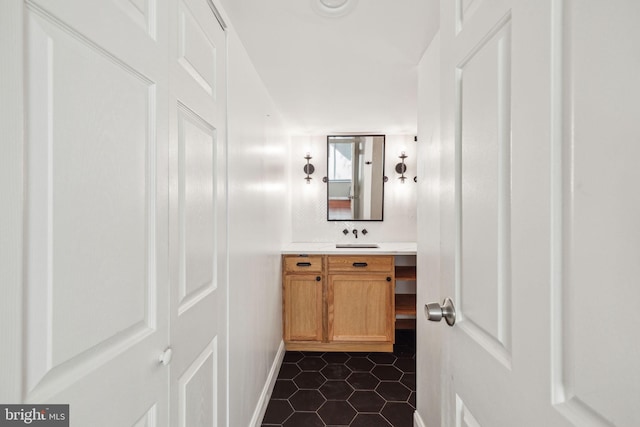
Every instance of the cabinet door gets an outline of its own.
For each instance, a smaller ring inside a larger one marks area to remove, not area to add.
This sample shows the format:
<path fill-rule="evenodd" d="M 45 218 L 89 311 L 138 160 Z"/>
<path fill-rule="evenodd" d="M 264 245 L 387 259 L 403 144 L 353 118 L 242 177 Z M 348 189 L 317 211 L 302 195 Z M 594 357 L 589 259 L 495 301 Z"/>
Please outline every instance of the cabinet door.
<path fill-rule="evenodd" d="M 394 289 L 394 283 L 390 274 L 331 274 L 329 278 L 328 296 L 329 340 L 335 342 L 393 342 L 394 305 L 393 295 Z"/>
<path fill-rule="evenodd" d="M 321 276 L 317 274 L 303 275 L 294 275 L 286 275 L 284 279 L 284 291 L 283 295 L 284 309 L 283 315 L 284 329 L 284 341 L 322 341 L 322 326 L 323 322 L 322 303 L 322 283 Z"/>

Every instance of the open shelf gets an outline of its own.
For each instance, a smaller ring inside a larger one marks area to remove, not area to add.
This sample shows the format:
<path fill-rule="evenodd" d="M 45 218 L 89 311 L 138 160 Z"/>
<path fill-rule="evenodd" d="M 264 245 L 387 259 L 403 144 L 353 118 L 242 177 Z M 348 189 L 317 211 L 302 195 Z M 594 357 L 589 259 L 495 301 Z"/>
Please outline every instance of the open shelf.
<path fill-rule="evenodd" d="M 395 309 L 396 315 L 416 315 L 416 294 L 395 294 Z M 396 318 L 395 325 L 395 329 L 416 329 L 416 318 Z"/>
<path fill-rule="evenodd" d="M 416 329 L 416 319 L 396 319 L 395 325 L 395 329 L 400 330 Z"/>
<path fill-rule="evenodd" d="M 395 276 L 396 280 L 416 280 L 417 275 L 416 274 L 416 266 L 395 266 Z"/>
<path fill-rule="evenodd" d="M 395 265 L 395 277 L 396 281 L 404 282 L 402 286 L 403 290 L 399 293 L 395 294 L 395 329 L 416 329 L 416 297 L 415 293 L 415 283 L 417 279 L 416 265 Z M 404 293 L 409 289 L 411 293 Z M 412 284 L 406 282 L 415 282 Z"/>
<path fill-rule="evenodd" d="M 416 315 L 416 294 L 395 294 L 395 311 L 396 315 Z"/>

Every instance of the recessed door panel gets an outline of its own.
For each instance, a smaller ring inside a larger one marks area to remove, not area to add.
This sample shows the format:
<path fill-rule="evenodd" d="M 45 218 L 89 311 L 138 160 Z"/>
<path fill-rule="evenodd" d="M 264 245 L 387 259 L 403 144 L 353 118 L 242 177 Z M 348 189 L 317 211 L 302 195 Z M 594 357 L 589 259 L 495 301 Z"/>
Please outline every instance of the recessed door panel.
<path fill-rule="evenodd" d="M 472 16 L 476 11 L 483 0 L 455 0 L 456 14 L 456 34 L 462 31 L 466 22 L 470 20 Z"/>
<path fill-rule="evenodd" d="M 25 262 L 24 325 L 25 347 L 24 376 L 26 380 L 24 398 L 28 402 L 57 402 L 70 404 L 73 425 L 167 425 L 168 370 L 159 365 L 158 356 L 168 344 L 168 278 L 161 266 L 166 264 L 167 227 L 158 226 L 167 218 L 167 187 L 166 136 L 157 118 L 166 110 L 167 70 L 157 65 L 166 63 L 168 48 L 154 42 L 111 1 L 100 2 L 100 16 L 83 13 L 88 2 L 43 2 L 26 2 L 24 27 L 25 41 Z M 121 46 L 104 28 L 116 28 L 132 43 Z M 113 413 L 103 411 L 105 402 L 119 410 Z M 133 46 L 148 46 L 142 54 Z M 157 12 L 165 16 L 164 7 Z"/>
<path fill-rule="evenodd" d="M 210 95 L 215 99 L 216 79 L 216 49 L 212 40 L 195 17 L 187 3 L 181 1 L 179 7 L 178 46 L 178 61 L 189 75 Z"/>
<path fill-rule="evenodd" d="M 153 219 L 149 216 L 150 196 L 149 145 L 156 142 L 149 139 L 148 129 L 154 126 L 148 103 L 154 91 L 153 84 L 114 58 L 106 56 L 79 38 L 42 19 L 34 17 L 31 23 L 29 54 L 33 65 L 28 88 L 31 117 L 30 127 L 33 138 L 29 150 L 32 196 L 35 209 L 31 211 L 32 224 L 43 233 L 34 234 L 30 248 L 34 256 L 29 291 L 34 298 L 41 299 L 50 330 L 35 331 L 33 336 L 48 341 L 51 367 L 58 365 L 91 348 L 129 330 L 149 327 L 149 297 L 155 285 L 148 276 L 151 261 L 148 238 Z M 100 256 L 96 256 L 96 248 L 100 248 Z"/>
<path fill-rule="evenodd" d="M 477 340 L 494 351 L 498 351 L 501 360 L 508 361 L 510 342 L 510 157 L 510 65 L 511 61 L 510 42 L 510 22 L 506 20 L 477 45 L 458 67 L 458 133 L 460 152 L 459 168 L 460 196 L 460 265 L 457 300 L 459 308 L 460 319 Z"/>
<path fill-rule="evenodd" d="M 640 264 L 638 260 L 640 236 L 640 199 L 637 189 L 640 173 L 636 165 L 640 152 L 637 142 L 637 100 L 640 95 L 640 83 L 634 71 L 640 64 L 633 41 L 640 36 L 634 17 L 640 14 L 640 5 L 633 2 L 615 1 L 605 5 L 594 2 L 567 1 L 566 22 L 572 22 L 565 30 L 566 47 L 565 116 L 572 119 L 565 122 L 562 147 L 556 185 L 565 202 L 556 205 L 558 218 L 562 218 L 556 240 L 559 249 L 555 261 L 562 269 L 562 275 L 556 276 L 554 300 L 557 315 L 554 319 L 554 362 L 558 370 L 554 390 L 556 402 L 563 413 L 575 424 L 630 426 L 640 423 L 640 365 L 638 361 L 640 345 L 635 337 L 640 326 L 640 312 L 632 307 L 635 301 L 640 301 Z M 608 314 L 601 315 L 604 305 Z"/>
<path fill-rule="evenodd" d="M 157 426 L 157 408 L 155 404 L 131 427 L 153 427 Z"/>
<path fill-rule="evenodd" d="M 180 223 L 181 233 L 179 238 L 181 247 L 180 300 L 180 313 L 215 288 L 215 225 L 216 213 L 214 209 L 215 185 L 215 154 L 216 142 L 214 128 L 186 107 L 178 105 L 178 137 L 180 164 L 179 169 L 180 191 Z"/>
<path fill-rule="evenodd" d="M 481 427 L 481 426 L 470 411 L 465 404 L 463 400 L 460 396 L 456 395 L 456 409 L 455 411 L 456 415 L 456 419 L 455 423 L 456 427 Z"/>
<path fill-rule="evenodd" d="M 179 379 L 179 427 L 214 427 L 218 425 L 216 416 L 217 392 L 217 341 L 215 338 L 193 362 Z"/>
<path fill-rule="evenodd" d="M 152 38 L 156 39 L 156 27 L 157 23 L 156 12 L 156 0 L 115 0 L 115 2 L 129 17 L 133 22 L 148 33 Z"/>

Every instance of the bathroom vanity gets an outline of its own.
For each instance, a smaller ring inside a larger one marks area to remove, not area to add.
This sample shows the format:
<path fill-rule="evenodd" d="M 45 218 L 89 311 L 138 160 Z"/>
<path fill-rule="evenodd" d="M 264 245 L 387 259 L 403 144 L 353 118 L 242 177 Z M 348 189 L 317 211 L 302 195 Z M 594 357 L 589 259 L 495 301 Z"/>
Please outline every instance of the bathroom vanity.
<path fill-rule="evenodd" d="M 396 265 L 396 258 L 402 255 L 415 255 L 415 243 L 385 243 L 376 248 L 340 248 L 327 244 L 293 244 L 282 254 L 283 308 L 283 337 L 287 350 L 320 351 L 371 351 L 392 352 L 396 327 L 402 327 L 407 324 L 396 317 L 399 309 L 405 314 L 415 314 L 415 294 L 396 295 L 396 280 L 415 280 L 415 265 Z"/>

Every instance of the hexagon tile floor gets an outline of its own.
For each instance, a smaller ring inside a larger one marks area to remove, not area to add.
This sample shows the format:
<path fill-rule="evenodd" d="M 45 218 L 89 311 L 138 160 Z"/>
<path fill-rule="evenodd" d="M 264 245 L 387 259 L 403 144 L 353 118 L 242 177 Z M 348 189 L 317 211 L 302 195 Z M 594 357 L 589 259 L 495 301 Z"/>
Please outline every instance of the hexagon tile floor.
<path fill-rule="evenodd" d="M 396 331 L 396 342 L 393 353 L 323 352 L 286 352 L 263 421 L 262 426 L 301 427 L 349 426 L 354 427 L 412 427 L 415 407 L 415 331 Z"/>

